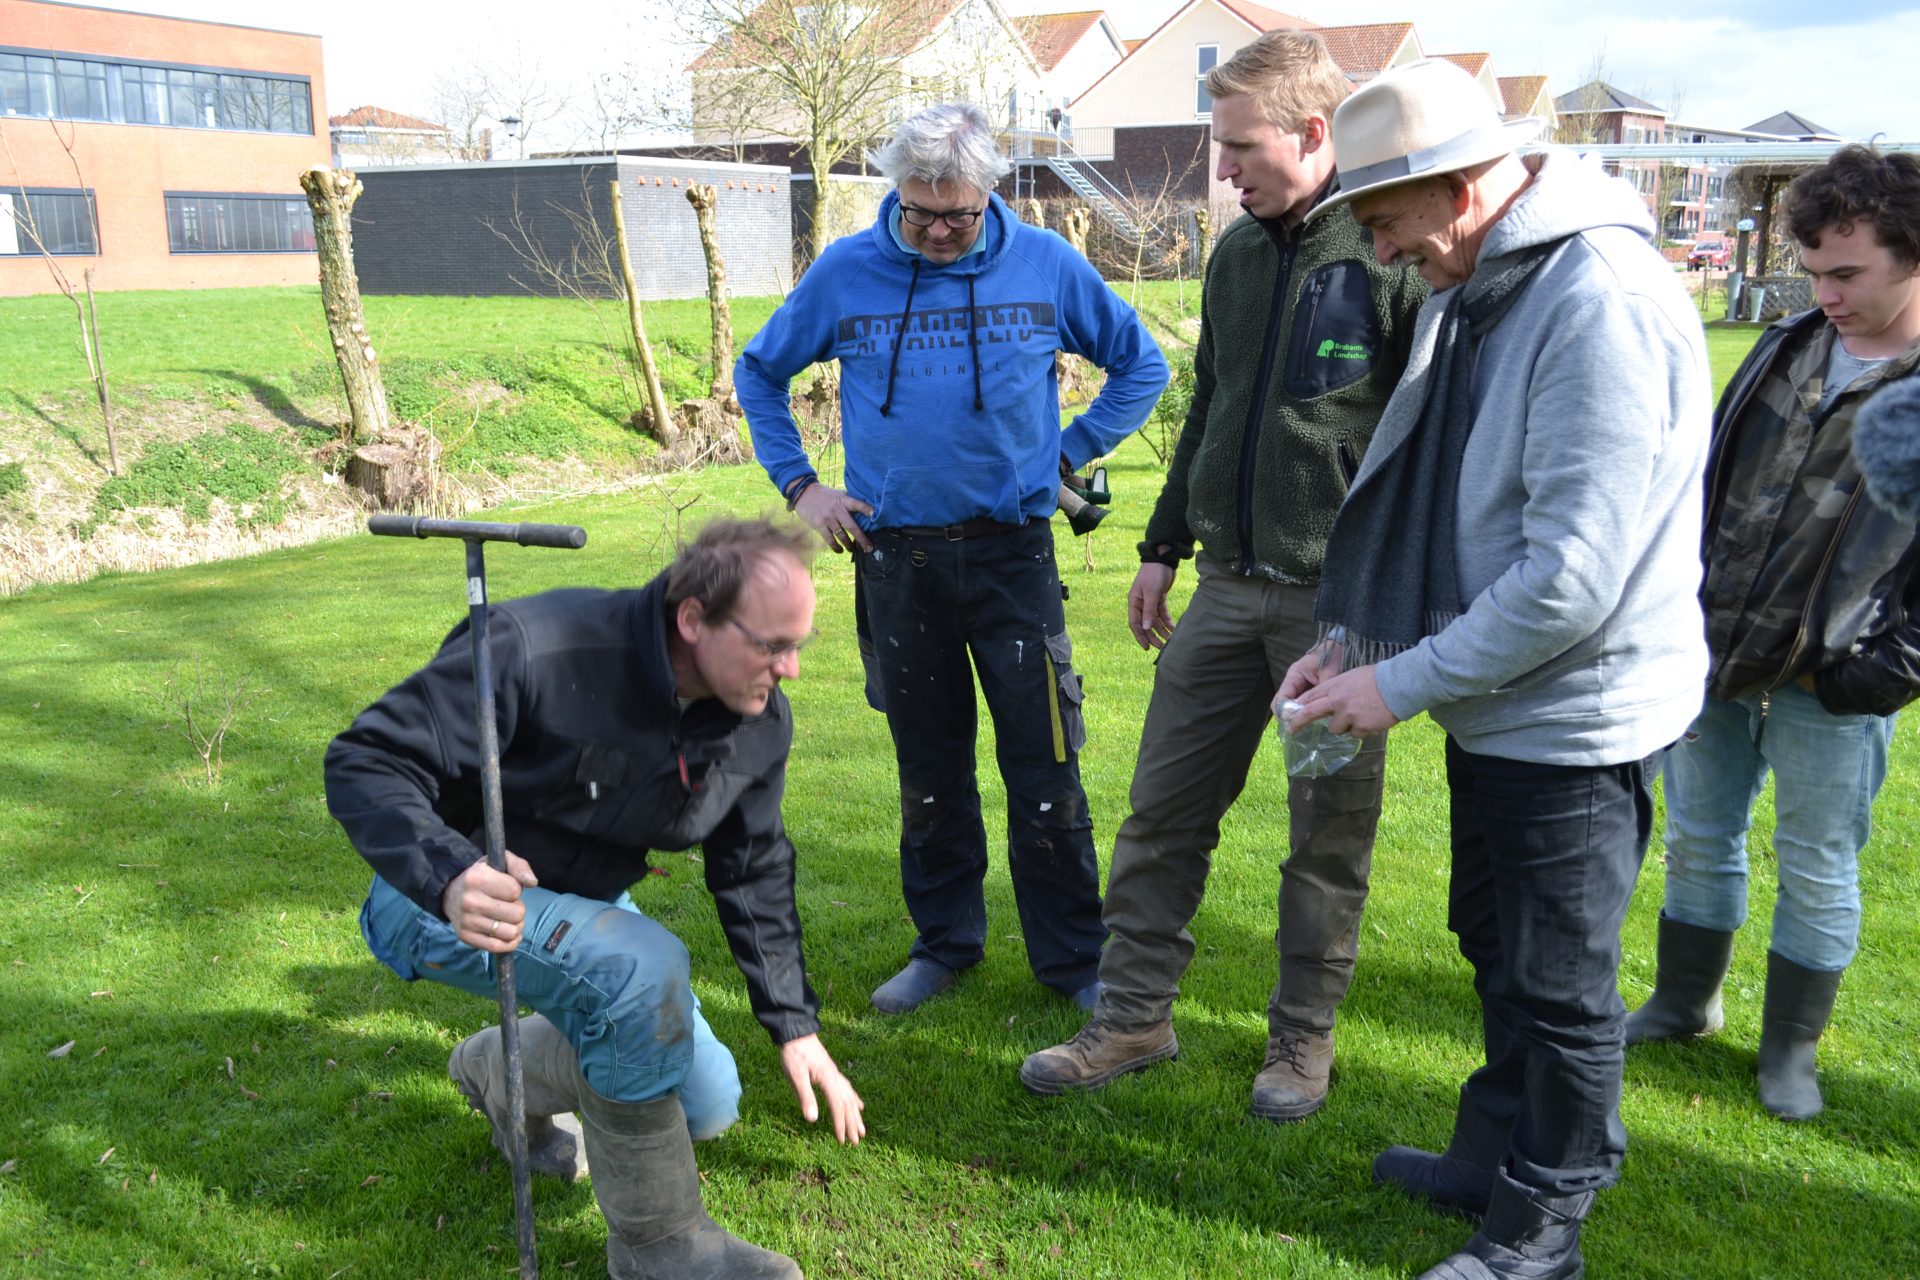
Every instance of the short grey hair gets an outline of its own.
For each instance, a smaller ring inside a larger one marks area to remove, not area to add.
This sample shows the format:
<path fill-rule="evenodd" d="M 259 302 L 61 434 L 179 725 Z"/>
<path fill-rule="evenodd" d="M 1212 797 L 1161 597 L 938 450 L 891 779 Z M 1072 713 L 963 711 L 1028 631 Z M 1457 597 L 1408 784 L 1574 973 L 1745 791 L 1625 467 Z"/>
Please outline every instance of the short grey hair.
<path fill-rule="evenodd" d="M 890 142 L 868 155 L 868 161 L 897 187 L 906 180 L 920 180 L 936 187 L 955 182 L 989 194 L 1012 167 L 995 142 L 988 117 L 980 107 L 967 103 L 947 103 L 926 108 L 905 120 Z"/>

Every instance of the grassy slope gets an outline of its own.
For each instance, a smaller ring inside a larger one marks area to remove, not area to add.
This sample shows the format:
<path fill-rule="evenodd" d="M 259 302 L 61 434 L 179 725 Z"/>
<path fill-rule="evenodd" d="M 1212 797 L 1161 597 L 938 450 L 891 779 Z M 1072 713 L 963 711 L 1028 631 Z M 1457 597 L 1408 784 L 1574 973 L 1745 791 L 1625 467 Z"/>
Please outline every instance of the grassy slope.
<path fill-rule="evenodd" d="M 459 1276 L 512 1270 L 505 1173 L 442 1074 L 450 1045 L 488 1019 L 484 1004 L 425 984 L 404 987 L 366 957 L 353 923 L 366 872 L 324 815 L 316 764 L 329 734 L 424 657 L 462 608 L 456 552 L 359 538 L 197 568 L 36 590 L 0 605 L 0 718 L 10 745 L 0 772 L 14 908 L 0 934 L 0 1070 L 14 1101 L 0 1148 L 0 1276 L 137 1273 L 174 1276 Z M 1281 1128 L 1245 1116 L 1245 1089 L 1261 1053 L 1284 793 L 1275 750 L 1266 750 L 1225 829 L 1180 1008 L 1182 1060 L 1085 1098 L 1031 1099 L 1013 1077 L 1022 1055 L 1072 1033 L 1079 1019 L 1026 976 L 1004 867 L 989 876 L 990 956 L 956 991 L 905 1023 L 880 1019 L 864 1003 L 909 945 L 894 863 L 897 797 L 883 722 L 862 706 L 845 562 L 820 567 L 822 635 L 792 691 L 800 726 L 787 815 L 801 854 L 800 897 L 829 1041 L 868 1099 L 871 1142 L 849 1152 L 801 1123 L 732 968 L 695 865 L 670 855 L 637 895 L 691 946 L 701 1000 L 748 1083 L 742 1125 L 700 1153 L 711 1209 L 749 1237 L 794 1253 L 814 1276 L 1394 1275 L 1440 1257 L 1468 1228 L 1368 1187 L 1367 1162 L 1388 1141 L 1443 1142 L 1458 1080 L 1476 1061 L 1477 1005 L 1444 925 L 1445 819 L 1436 731 L 1424 720 L 1397 732 L 1360 974 L 1343 1014 L 1338 1086 L 1326 1114 Z M 1920 1108 L 1914 1041 L 1916 758 L 1912 725 L 1902 728 L 1865 872 L 1866 943 L 1822 1052 L 1830 1114 L 1810 1127 L 1772 1123 L 1750 1096 L 1772 867 L 1761 823 L 1749 929 L 1729 988 L 1729 1031 L 1704 1045 L 1635 1051 L 1624 1106 L 1634 1145 L 1623 1184 L 1601 1201 L 1587 1248 L 1597 1273 L 1732 1276 L 1914 1274 Z M 1086 574 L 1079 541 L 1061 541 L 1078 657 L 1091 689 L 1085 779 L 1103 843 L 1120 815 L 1152 669 L 1119 622 L 1134 536 L 1158 483 L 1147 453 L 1132 446 L 1112 469 L 1119 505 Z M 567 583 L 627 584 L 661 562 L 673 519 L 667 498 L 645 492 L 526 510 L 593 530 L 586 552 L 497 551 L 490 559 L 496 597 Z M 152 691 L 194 664 L 251 681 L 220 789 L 208 791 Z M 601 1231 L 588 1188 L 541 1187 L 536 1197 L 548 1274 L 598 1274 Z M 1623 986 L 1632 1005 L 1652 983 L 1657 855 L 1627 928 Z M 704 499 L 686 518 L 766 501 L 758 473 L 739 469 L 700 476 Z M 467 303 L 419 334 L 454 354 L 493 304 Z M 989 814 L 1002 804 L 991 776 L 981 779 Z"/>

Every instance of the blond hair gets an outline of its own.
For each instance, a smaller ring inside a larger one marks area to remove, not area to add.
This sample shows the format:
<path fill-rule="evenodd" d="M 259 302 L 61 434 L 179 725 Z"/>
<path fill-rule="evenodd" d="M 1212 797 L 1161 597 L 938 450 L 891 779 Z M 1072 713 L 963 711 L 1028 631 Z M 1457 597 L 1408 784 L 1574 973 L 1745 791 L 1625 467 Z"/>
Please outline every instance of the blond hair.
<path fill-rule="evenodd" d="M 1330 120 L 1335 110 L 1350 92 L 1350 84 L 1317 35 L 1301 30 L 1269 30 L 1207 73 L 1207 92 L 1215 98 L 1246 94 L 1253 98 L 1263 117 L 1283 132 L 1297 131 L 1308 117 L 1318 114 Z"/>

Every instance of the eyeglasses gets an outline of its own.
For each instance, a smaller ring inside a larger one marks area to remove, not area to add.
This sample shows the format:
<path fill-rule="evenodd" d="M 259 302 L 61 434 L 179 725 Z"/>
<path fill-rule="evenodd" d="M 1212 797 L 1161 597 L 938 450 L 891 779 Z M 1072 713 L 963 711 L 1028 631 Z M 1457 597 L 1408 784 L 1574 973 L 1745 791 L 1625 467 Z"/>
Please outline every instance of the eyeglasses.
<path fill-rule="evenodd" d="M 798 641 L 774 642 L 766 640 L 736 618 L 730 617 L 726 621 L 739 630 L 762 656 L 770 661 L 778 661 L 797 654 L 809 644 L 818 634 L 817 629 L 812 629 Z"/>
<path fill-rule="evenodd" d="M 908 223 L 917 227 L 929 227 L 937 220 L 942 221 L 952 230 L 964 230 L 970 228 L 982 216 L 984 209 L 966 209 L 939 211 L 923 209 L 903 202 L 899 206 L 902 217 Z"/>

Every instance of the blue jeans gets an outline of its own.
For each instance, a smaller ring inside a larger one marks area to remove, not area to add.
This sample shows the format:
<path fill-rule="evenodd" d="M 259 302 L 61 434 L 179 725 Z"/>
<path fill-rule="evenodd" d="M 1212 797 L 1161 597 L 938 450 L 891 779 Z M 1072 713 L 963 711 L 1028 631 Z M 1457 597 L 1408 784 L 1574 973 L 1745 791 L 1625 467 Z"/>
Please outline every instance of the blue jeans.
<path fill-rule="evenodd" d="M 525 889 L 526 925 L 515 955 L 516 994 L 521 1002 L 548 1018 L 574 1045 L 582 1074 L 596 1093 L 619 1102 L 646 1102 L 678 1092 L 694 1139 L 717 1137 L 737 1119 L 741 1086 L 732 1054 L 712 1035 L 689 984 L 689 956 L 683 944 L 661 925 L 640 913 L 627 894 L 608 902 L 537 888 Z M 373 955 L 404 980 L 424 978 L 489 998 L 496 996 L 493 956 L 460 942 L 449 924 L 423 911 L 376 875 L 360 916 L 361 930 Z"/>
<path fill-rule="evenodd" d="M 901 865 L 904 897 L 918 934 L 910 955 L 958 970 L 979 963 L 985 953 L 987 841 L 977 782 L 975 677 L 994 721 L 998 764 L 1006 790 L 1008 864 L 1031 969 L 1040 982 L 1070 995 L 1095 979 L 1105 937 L 1092 825 L 1077 763 L 1085 737 L 1080 679 L 1073 668 L 1049 521 L 1037 519 L 1018 529 L 953 541 L 886 529 L 871 531 L 873 551 L 856 555 L 860 597 L 873 652 L 868 658 L 869 700 L 886 714 L 895 748 L 902 794 Z"/>
<path fill-rule="evenodd" d="M 1448 923 L 1473 971 L 1481 1001 L 1486 1062 L 1462 1086 L 1458 1122 L 1479 1133 L 1509 1133 L 1504 1167 L 1514 1180 L 1552 1195 L 1571 1195 L 1612 1185 L 1627 1143 L 1618 1110 L 1624 1061 L 1624 1007 L 1617 989 L 1621 928 L 1652 829 L 1651 766 L 1645 760 L 1595 768 L 1541 764 L 1466 752 L 1450 735 L 1446 745 L 1452 849 Z"/>
<path fill-rule="evenodd" d="M 1857 857 L 1871 834 L 1871 806 L 1885 779 L 1895 717 L 1835 715 L 1823 709 L 1816 696 L 1794 685 L 1775 692 L 1729 701 L 1709 697 L 1687 735 L 1668 752 L 1663 773 L 1667 811 L 1667 875 L 1663 915 L 1697 927 L 1730 932 L 1744 924 L 1748 905 L 1747 837 L 1753 808 L 1770 769 L 1774 777 L 1778 883 L 1770 949 L 1803 968 L 1829 972 L 1845 969 L 1856 954 L 1860 921 Z"/>

